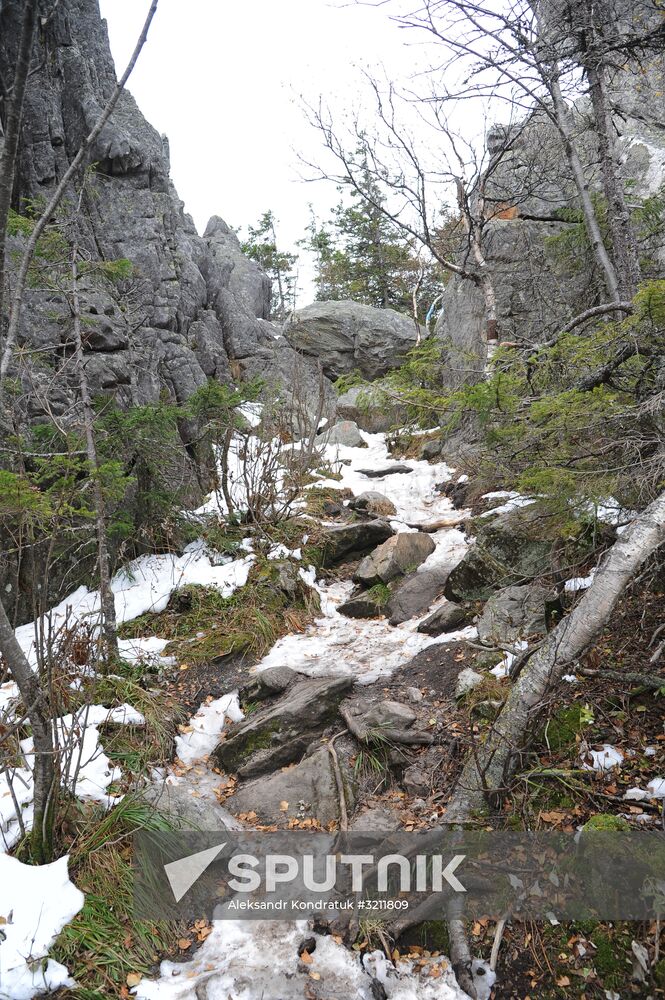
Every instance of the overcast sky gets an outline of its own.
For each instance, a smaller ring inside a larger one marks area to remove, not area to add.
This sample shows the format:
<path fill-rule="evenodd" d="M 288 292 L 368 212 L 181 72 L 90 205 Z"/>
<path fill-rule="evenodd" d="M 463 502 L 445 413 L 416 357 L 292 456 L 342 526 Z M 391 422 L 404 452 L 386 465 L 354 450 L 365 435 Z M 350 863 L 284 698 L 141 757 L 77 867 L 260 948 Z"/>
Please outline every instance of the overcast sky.
<path fill-rule="evenodd" d="M 265 209 L 273 209 L 280 223 L 280 236 L 287 245 L 302 237 L 308 217 L 307 203 L 313 201 L 319 215 L 326 216 L 337 195 L 333 186 L 300 181 L 297 151 L 312 160 L 320 156 L 320 140 L 305 121 L 298 103 L 299 93 L 314 102 L 320 94 L 341 110 L 359 97 L 359 66 L 383 64 L 394 75 L 407 73 L 414 56 L 396 25 L 389 20 L 387 9 L 331 0 L 161 0 L 149 37 L 129 85 L 147 119 L 170 139 L 173 180 L 201 232 L 211 214 L 219 214 L 234 226 L 255 222 Z M 135 43 L 148 6 L 148 0 L 101 0 L 102 15 L 107 19 L 112 49 L 118 70 L 122 70 Z"/>

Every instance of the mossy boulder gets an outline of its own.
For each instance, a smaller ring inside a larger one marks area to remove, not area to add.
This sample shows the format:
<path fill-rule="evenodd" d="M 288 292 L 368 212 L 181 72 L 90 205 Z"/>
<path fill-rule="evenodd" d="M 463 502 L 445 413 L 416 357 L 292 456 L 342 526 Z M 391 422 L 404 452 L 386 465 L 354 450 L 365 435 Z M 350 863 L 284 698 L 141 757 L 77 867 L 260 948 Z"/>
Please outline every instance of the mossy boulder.
<path fill-rule="evenodd" d="M 313 740 L 335 721 L 342 696 L 352 686 L 352 677 L 343 676 L 318 678 L 301 680 L 290 686 L 280 698 L 267 707 L 255 712 L 231 729 L 213 753 L 222 768 L 246 778 L 252 778 L 300 760 Z"/>
<path fill-rule="evenodd" d="M 513 585 L 521 584 L 583 561 L 604 538 L 609 542 L 612 536 L 612 529 L 601 527 L 595 532 L 582 521 L 574 521 L 563 526 L 559 518 L 555 517 L 543 500 L 496 516 L 477 517 L 468 523 L 468 532 L 477 539 L 456 568 L 450 573 L 444 594 L 449 600 L 459 602 L 488 599 L 496 590 Z"/>

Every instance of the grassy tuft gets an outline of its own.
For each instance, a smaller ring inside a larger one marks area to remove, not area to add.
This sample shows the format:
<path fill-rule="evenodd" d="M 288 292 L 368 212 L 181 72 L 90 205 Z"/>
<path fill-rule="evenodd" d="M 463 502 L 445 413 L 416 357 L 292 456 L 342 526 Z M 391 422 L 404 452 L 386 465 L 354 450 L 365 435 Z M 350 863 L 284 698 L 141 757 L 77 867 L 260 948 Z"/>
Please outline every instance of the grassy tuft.
<path fill-rule="evenodd" d="M 208 662 L 239 652 L 262 656 L 284 633 L 301 631 L 308 624 L 317 608 L 318 599 L 312 590 L 294 573 L 294 588 L 290 594 L 281 589 L 278 580 L 278 568 L 276 563 L 267 560 L 253 565 L 246 585 L 225 599 L 216 589 L 192 585 L 174 592 L 165 611 L 158 614 L 146 614 L 122 626 L 122 637 L 136 637 L 156 634 L 171 640 L 165 651 L 182 662 L 197 663 Z"/>
<path fill-rule="evenodd" d="M 140 921 L 133 917 L 133 881 L 131 837 L 138 830 L 169 830 L 172 826 L 155 808 L 128 794 L 119 804 L 100 818 L 100 809 L 91 810 L 80 819 L 77 830 L 69 847 L 71 879 L 87 895 L 83 908 L 74 920 L 62 930 L 51 952 L 55 959 L 67 965 L 78 986 L 63 996 L 75 1000 L 126 995 L 126 981 L 129 973 L 150 974 L 163 955 L 175 953 L 177 940 L 184 930 L 174 922 Z"/>

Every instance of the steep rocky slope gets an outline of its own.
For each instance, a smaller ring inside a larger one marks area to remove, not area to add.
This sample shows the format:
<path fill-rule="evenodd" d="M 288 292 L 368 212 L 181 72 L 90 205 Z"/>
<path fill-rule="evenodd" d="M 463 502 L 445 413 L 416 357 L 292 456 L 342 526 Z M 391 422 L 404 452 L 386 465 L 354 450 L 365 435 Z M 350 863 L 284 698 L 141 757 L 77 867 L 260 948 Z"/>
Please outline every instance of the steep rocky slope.
<path fill-rule="evenodd" d="M 71 190 L 60 220 L 70 238 L 76 237 L 93 261 L 130 260 L 132 276 L 110 289 L 89 282 L 82 299 L 87 332 L 87 368 L 94 392 L 113 393 L 122 405 L 154 402 L 163 394 L 182 403 L 210 377 L 226 382 L 259 376 L 290 391 L 295 381 L 304 384 L 303 396 L 314 413 L 317 381 L 314 365 L 300 359 L 269 321 L 270 284 L 265 274 L 241 253 L 236 235 L 220 218 L 213 218 L 200 238 L 169 178 L 169 143 L 145 119 L 128 91 L 94 145 L 80 208 L 77 212 L 80 184 Z M 23 214 L 44 200 L 68 166 L 99 115 L 117 80 L 105 28 L 96 0 L 61 0 L 40 27 L 27 95 L 14 206 Z M 51 289 L 33 288 L 23 313 L 20 335 L 23 357 L 39 350 L 39 365 L 32 360 L 18 367 L 36 416 L 50 406 L 57 415 L 67 411 L 72 399 L 61 378 L 57 390 L 50 386 L 51 377 L 63 360 L 63 327 L 69 312 L 65 295 Z M 18 39 L 22 3 L 9 0 L 0 12 L 0 73 L 9 80 Z M 14 251 L 21 250 L 20 228 L 12 242 Z M 326 386 L 328 410 L 332 405 L 332 391 Z M 230 194 L 220 191 L 220 202 L 228 202 Z"/>

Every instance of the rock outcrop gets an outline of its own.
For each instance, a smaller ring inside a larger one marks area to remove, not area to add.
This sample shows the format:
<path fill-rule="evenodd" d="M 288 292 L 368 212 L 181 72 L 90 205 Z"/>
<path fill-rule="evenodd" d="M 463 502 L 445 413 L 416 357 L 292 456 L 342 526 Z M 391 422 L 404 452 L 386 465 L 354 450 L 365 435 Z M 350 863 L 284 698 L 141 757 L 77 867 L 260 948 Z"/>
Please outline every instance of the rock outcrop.
<path fill-rule="evenodd" d="M 86 365 L 94 394 L 112 395 L 121 406 L 154 403 L 165 396 L 182 403 L 211 377 L 224 382 L 261 376 L 288 396 L 297 382 L 302 398 L 315 413 L 318 381 L 314 366 L 296 353 L 269 320 L 270 281 L 257 265 L 242 254 L 237 236 L 221 219 L 214 217 L 200 238 L 169 178 L 169 142 L 146 121 L 129 92 L 125 92 L 90 153 L 79 212 L 77 205 L 84 177 L 79 177 L 63 203 L 60 216 L 67 241 L 76 238 L 93 264 L 127 260 L 132 270 L 119 281 L 88 277 L 81 288 L 86 337 Z M 60 0 L 39 30 L 27 92 L 14 199 L 18 212 L 47 197 L 73 159 L 116 84 L 106 27 L 95 0 Z M 38 350 L 40 363 L 14 367 L 31 401 L 33 419 L 39 419 L 47 405 L 58 416 L 69 411 L 72 401 L 65 379 L 58 379 L 58 389 L 40 400 L 50 375 L 67 354 L 66 328 L 70 318 L 66 296 L 54 289 L 31 288 L 22 315 L 19 340 L 27 355 Z M 10 0 L 0 12 L 0 74 L 10 80 L 15 45 L 20 31 L 22 3 Z M 10 241 L 10 254 L 21 251 L 26 233 L 18 226 Z M 325 385 L 328 414 L 334 413 L 332 387 Z"/>
<path fill-rule="evenodd" d="M 494 215 L 487 222 L 484 239 L 486 255 L 496 294 L 499 336 L 503 340 L 535 344 L 546 341 L 562 324 L 603 298 L 604 290 L 578 243 L 568 250 L 557 237 L 574 232 L 579 199 L 558 131 L 544 112 L 536 110 L 527 120 L 514 124 L 509 147 L 493 165 L 485 194 Z M 665 142 L 662 131 L 664 74 L 661 55 L 651 56 L 645 50 L 638 58 L 618 60 L 611 86 L 622 173 L 632 202 L 662 194 L 665 177 Z M 481 291 L 470 281 L 453 276 L 446 287 L 435 334 L 448 344 L 450 363 L 447 374 L 451 385 L 483 371 L 486 353 L 483 332 L 485 318 Z M 571 122 L 577 146 L 593 191 L 602 191 L 597 148 L 588 124 L 590 103 L 586 96 L 571 107 Z M 580 19 L 583 7 L 563 0 L 549 0 L 541 8 L 551 10 L 556 40 L 568 52 L 562 26 L 567 18 Z M 663 269 L 665 258 L 661 240 L 644 237 L 643 259 L 652 258 L 654 275 Z M 505 147 L 506 132 L 499 125 L 486 136 L 490 157 Z M 615 0 L 626 18 L 635 16 L 636 8 L 627 0 Z M 660 17 L 654 6 L 651 15 L 657 28 Z M 646 4 L 641 26 L 646 31 Z M 578 23 L 571 30 L 582 31 Z"/>
<path fill-rule="evenodd" d="M 284 326 L 284 334 L 291 345 L 306 356 L 320 360 L 325 375 L 332 380 L 357 370 L 366 378 L 374 379 L 399 366 L 407 353 L 416 344 L 416 332 L 414 321 L 407 316 L 390 309 L 380 309 L 346 300 L 316 302 L 294 313 Z"/>
<path fill-rule="evenodd" d="M 238 773 L 242 778 L 253 778 L 299 760 L 304 754 L 308 746 L 337 716 L 337 711 L 342 695 L 352 686 L 352 678 L 344 676 L 300 680 L 291 687 L 274 703 L 249 715 L 244 721 L 235 726 L 217 747 L 215 755 L 225 770 Z"/>

